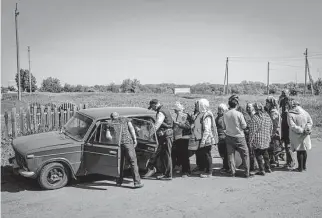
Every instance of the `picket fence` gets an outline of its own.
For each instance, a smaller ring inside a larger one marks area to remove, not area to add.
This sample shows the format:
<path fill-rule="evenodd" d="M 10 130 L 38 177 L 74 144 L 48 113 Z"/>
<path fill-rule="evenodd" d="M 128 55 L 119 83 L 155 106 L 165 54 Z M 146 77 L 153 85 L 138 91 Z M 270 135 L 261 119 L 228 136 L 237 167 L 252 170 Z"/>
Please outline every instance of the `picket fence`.
<path fill-rule="evenodd" d="M 10 137 L 15 138 L 21 136 L 33 134 L 50 131 L 60 130 L 63 125 L 73 116 L 75 112 L 79 110 L 88 108 L 88 104 L 81 104 L 77 105 L 72 103 L 63 103 L 58 107 L 52 103 L 45 105 L 41 105 L 38 103 L 32 103 L 26 108 L 21 107 L 18 112 L 16 107 L 12 108 L 11 112 L 6 111 L 4 114 L 4 132 L 3 137 L 8 138 Z"/>

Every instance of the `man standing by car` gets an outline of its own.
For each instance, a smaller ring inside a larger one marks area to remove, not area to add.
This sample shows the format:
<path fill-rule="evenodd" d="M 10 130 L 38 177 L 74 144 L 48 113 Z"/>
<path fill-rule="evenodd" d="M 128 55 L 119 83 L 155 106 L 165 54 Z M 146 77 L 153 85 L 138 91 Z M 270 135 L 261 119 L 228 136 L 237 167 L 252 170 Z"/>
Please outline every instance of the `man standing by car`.
<path fill-rule="evenodd" d="M 137 142 L 135 131 L 130 119 L 123 117 L 119 117 L 119 115 L 117 112 L 113 112 L 110 117 L 111 117 L 111 125 L 115 124 L 119 124 L 121 128 L 121 163 L 120 176 L 117 181 L 117 185 L 120 186 L 122 185 L 124 176 L 123 173 L 125 161 L 124 157 L 125 159 L 126 157 L 129 161 L 131 166 L 133 181 L 134 181 L 134 188 L 139 188 L 143 187 L 143 185 L 140 178 L 139 171 L 137 163 L 137 159 L 135 149 Z"/>
<path fill-rule="evenodd" d="M 144 177 L 151 177 L 156 171 L 156 165 L 157 157 L 159 156 L 162 163 L 163 173 L 156 178 L 166 180 L 172 180 L 172 164 L 171 153 L 173 141 L 173 120 L 169 110 L 160 104 L 159 100 L 155 99 L 151 99 L 149 109 L 156 111 L 156 116 L 155 129 L 157 133 L 159 145 L 159 151 L 150 163 L 149 162 L 148 171 Z"/>

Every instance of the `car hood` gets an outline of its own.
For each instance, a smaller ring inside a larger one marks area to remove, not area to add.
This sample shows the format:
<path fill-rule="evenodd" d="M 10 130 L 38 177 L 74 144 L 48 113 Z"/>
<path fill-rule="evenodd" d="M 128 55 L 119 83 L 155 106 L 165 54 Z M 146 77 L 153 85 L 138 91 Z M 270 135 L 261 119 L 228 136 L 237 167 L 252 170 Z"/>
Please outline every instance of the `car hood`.
<path fill-rule="evenodd" d="M 25 155 L 26 154 L 37 151 L 49 149 L 55 146 L 67 145 L 76 143 L 76 141 L 70 138 L 64 134 L 57 131 L 55 132 L 49 132 L 31 135 L 19 137 L 13 140 L 13 148 L 21 154 Z"/>

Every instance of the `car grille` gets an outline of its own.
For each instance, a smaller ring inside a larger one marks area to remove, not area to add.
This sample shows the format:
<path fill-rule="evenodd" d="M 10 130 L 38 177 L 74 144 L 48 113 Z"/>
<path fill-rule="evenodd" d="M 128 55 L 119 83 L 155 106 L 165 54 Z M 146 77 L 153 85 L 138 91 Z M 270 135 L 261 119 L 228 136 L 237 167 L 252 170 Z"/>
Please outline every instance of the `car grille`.
<path fill-rule="evenodd" d="M 15 152 L 15 156 L 17 163 L 20 167 L 26 167 L 26 161 L 24 157 L 20 154 L 17 152 Z"/>

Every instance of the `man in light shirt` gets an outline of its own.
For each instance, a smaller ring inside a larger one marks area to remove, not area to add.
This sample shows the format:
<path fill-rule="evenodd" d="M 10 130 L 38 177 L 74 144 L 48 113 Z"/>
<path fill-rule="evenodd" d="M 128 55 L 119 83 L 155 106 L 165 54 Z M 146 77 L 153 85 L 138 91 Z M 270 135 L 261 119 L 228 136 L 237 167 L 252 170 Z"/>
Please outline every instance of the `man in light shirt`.
<path fill-rule="evenodd" d="M 242 159 L 243 165 L 245 168 L 245 175 L 244 173 L 245 178 L 251 177 L 250 176 L 249 155 L 249 151 L 247 145 L 245 137 L 244 132 L 247 126 L 246 122 L 242 113 L 236 110 L 238 104 L 238 96 L 234 95 L 229 98 L 228 102 L 230 109 L 224 115 L 224 126 L 226 135 L 226 139 L 228 158 L 230 170 L 230 176 L 234 177 L 236 172 L 235 159 L 234 155 L 236 150 L 239 152 Z"/>
<path fill-rule="evenodd" d="M 152 99 L 150 102 L 150 107 L 147 109 L 151 109 L 156 111 L 156 121 L 154 126 L 157 133 L 158 138 L 159 146 L 158 150 L 154 158 L 150 162 L 148 167 L 148 171 L 144 177 L 149 177 L 156 173 L 156 164 L 157 158 L 159 155 L 162 165 L 163 171 L 161 175 L 156 178 L 166 180 L 172 180 L 172 163 L 171 154 L 173 139 L 173 120 L 169 110 L 162 105 L 160 103 L 157 99 Z"/>

